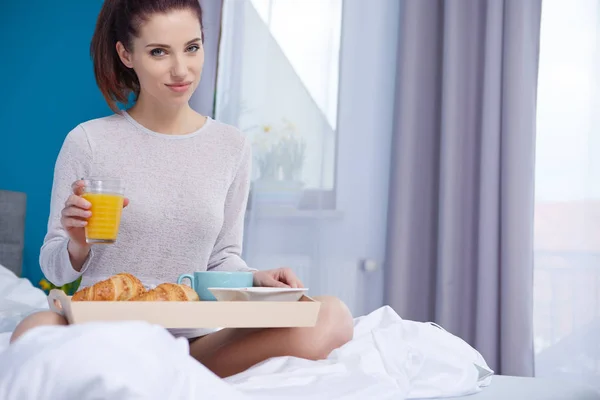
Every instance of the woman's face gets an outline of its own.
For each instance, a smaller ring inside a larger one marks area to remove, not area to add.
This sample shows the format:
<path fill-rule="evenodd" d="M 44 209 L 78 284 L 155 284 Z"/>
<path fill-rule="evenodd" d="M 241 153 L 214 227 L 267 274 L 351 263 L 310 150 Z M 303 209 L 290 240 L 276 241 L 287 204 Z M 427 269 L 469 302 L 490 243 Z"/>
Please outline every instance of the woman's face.
<path fill-rule="evenodd" d="M 189 10 L 175 10 L 168 13 L 151 15 L 149 19 L 141 25 L 138 37 L 133 38 L 131 51 L 127 51 L 121 42 L 117 43 L 117 51 L 123 63 L 128 67 L 133 69 L 137 75 L 140 83 L 140 97 L 150 98 L 166 106 L 178 106 L 187 103 L 198 85 L 200 80 L 204 61 L 204 51 L 201 39 L 202 35 L 200 23 L 196 14 Z"/>

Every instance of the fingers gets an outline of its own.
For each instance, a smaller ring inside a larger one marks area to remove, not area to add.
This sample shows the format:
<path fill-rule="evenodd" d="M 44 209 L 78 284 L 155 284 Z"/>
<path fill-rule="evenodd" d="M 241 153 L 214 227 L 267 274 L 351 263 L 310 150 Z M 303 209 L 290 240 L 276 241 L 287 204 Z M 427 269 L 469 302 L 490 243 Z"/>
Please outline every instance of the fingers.
<path fill-rule="evenodd" d="M 298 288 L 298 282 L 295 280 L 290 280 L 292 279 L 288 280 L 286 278 L 286 281 L 289 287 L 294 288 Z"/>
<path fill-rule="evenodd" d="M 64 214 L 61 218 L 61 222 L 64 228 L 66 229 L 79 228 L 87 226 L 87 220 L 75 217 L 65 217 Z"/>
<path fill-rule="evenodd" d="M 267 281 L 265 286 L 272 287 L 287 288 L 291 287 L 285 283 L 282 282 L 274 279 Z"/>
<path fill-rule="evenodd" d="M 85 186 L 85 182 L 82 180 L 76 180 L 71 186 L 74 195 L 80 196 L 83 194 Z"/>
<path fill-rule="evenodd" d="M 78 195 L 72 194 L 74 195 L 69 196 L 69 197 L 65 203 L 65 208 L 71 207 L 75 207 L 80 208 L 86 210 L 90 208 L 91 208 L 91 203 L 85 199 Z"/>
<path fill-rule="evenodd" d="M 80 228 L 85 227 L 87 223 L 86 219 L 92 215 L 88 208 L 92 207 L 90 202 L 76 194 L 73 194 L 69 196 L 61 213 L 61 223 L 65 229 Z M 73 187 L 74 193 L 79 190 L 79 186 L 76 185 L 77 181 Z"/>
<path fill-rule="evenodd" d="M 84 227 L 88 224 L 86 219 L 91 216 L 91 211 L 71 205 L 66 207 L 62 210 L 61 217 L 61 223 L 65 229 L 78 228 Z"/>
<path fill-rule="evenodd" d="M 290 282 L 289 286 L 292 288 L 304 288 L 303 284 L 302 283 L 299 279 L 293 280 L 295 281 Z"/>
<path fill-rule="evenodd" d="M 123 208 L 127 207 L 129 203 L 129 199 L 128 198 L 124 198 L 123 204 Z"/>
<path fill-rule="evenodd" d="M 254 282 L 255 286 L 284 288 L 303 288 L 301 281 L 296 276 L 290 268 L 281 268 L 279 269 L 264 271 L 257 271 L 254 275 Z"/>
<path fill-rule="evenodd" d="M 302 288 L 304 287 L 302 283 L 295 274 L 290 268 L 283 268 L 281 271 L 282 282 L 283 281 L 289 285 L 289 287 L 294 288 Z"/>
<path fill-rule="evenodd" d="M 89 218 L 91 215 L 91 211 L 73 206 L 67 206 L 69 207 L 65 207 L 62 211 L 62 216 L 68 218 Z"/>

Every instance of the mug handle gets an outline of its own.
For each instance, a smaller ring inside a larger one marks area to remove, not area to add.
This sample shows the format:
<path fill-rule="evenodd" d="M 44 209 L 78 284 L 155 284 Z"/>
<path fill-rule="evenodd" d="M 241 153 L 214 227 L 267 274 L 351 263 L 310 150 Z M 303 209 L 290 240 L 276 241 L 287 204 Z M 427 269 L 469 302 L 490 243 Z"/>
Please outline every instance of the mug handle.
<path fill-rule="evenodd" d="M 189 274 L 183 274 L 179 276 L 177 280 L 177 284 L 181 284 L 185 279 L 189 279 L 191 288 L 195 291 L 196 289 L 194 283 L 194 279 L 193 275 Z"/>

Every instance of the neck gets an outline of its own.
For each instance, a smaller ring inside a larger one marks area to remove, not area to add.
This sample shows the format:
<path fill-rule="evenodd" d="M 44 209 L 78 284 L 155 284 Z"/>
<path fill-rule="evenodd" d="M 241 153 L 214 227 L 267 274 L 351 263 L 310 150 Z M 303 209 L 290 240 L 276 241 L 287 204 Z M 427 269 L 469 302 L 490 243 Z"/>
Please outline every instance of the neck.
<path fill-rule="evenodd" d="M 186 103 L 180 106 L 166 107 L 162 104 L 147 98 L 142 92 L 139 97 L 134 106 L 127 111 L 132 118 L 145 127 L 155 132 L 172 135 L 178 135 L 191 133 L 200 128 L 198 121 L 199 115 Z"/>

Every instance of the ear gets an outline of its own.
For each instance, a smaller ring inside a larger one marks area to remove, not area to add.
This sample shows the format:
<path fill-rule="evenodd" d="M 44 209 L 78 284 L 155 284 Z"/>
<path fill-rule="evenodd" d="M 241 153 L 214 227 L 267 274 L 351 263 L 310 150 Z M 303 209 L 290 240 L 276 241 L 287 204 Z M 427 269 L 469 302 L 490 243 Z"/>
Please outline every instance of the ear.
<path fill-rule="evenodd" d="M 133 64 L 131 59 L 131 55 L 126 49 L 124 45 L 119 40 L 116 45 L 116 50 L 122 63 L 127 67 L 129 68 L 133 68 Z"/>

